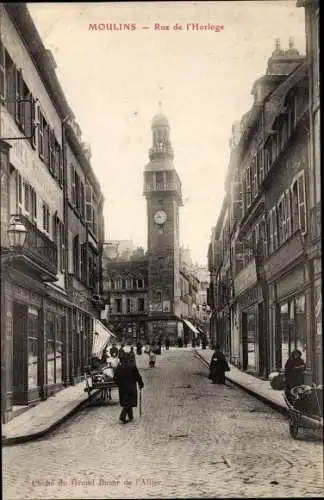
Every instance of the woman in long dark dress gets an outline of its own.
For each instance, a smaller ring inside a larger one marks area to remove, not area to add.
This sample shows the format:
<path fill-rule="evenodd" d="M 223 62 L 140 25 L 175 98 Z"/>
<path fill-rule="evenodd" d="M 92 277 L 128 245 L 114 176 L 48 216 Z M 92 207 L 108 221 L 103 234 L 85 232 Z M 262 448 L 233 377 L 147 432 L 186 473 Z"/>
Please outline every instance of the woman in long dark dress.
<path fill-rule="evenodd" d="M 144 388 L 144 383 L 135 363 L 131 361 L 129 353 L 124 353 L 120 360 L 121 364 L 117 367 L 114 375 L 114 379 L 118 386 L 119 390 L 119 395 L 120 405 L 123 407 L 119 418 L 123 423 L 127 423 L 127 416 L 129 420 L 128 421 L 132 421 L 134 417 L 133 414 L 133 407 L 137 407 L 137 383 L 140 389 Z"/>
<path fill-rule="evenodd" d="M 299 386 L 304 384 L 305 363 L 301 356 L 303 354 L 297 349 L 292 352 L 285 365 L 285 385 L 286 383 L 285 391 L 286 397 L 291 401 L 291 392 L 290 392 L 293 387 Z"/>
<path fill-rule="evenodd" d="M 229 370 L 229 366 L 225 357 L 225 356 L 221 350 L 219 345 L 217 344 L 214 351 L 210 364 L 210 376 L 209 376 L 214 384 L 225 384 L 225 372 Z"/>

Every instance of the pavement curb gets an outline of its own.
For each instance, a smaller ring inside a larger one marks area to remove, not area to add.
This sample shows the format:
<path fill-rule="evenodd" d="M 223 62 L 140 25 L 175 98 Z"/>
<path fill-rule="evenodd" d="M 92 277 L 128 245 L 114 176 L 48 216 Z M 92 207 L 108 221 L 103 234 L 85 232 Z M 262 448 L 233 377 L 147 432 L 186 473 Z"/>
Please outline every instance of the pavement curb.
<path fill-rule="evenodd" d="M 273 409 L 286 416 L 288 415 L 288 408 L 286 408 L 270 400 L 258 393 L 248 388 L 244 385 L 239 383 L 239 382 L 234 381 L 227 377 L 226 373 L 225 372 L 225 376 L 228 381 L 229 382 L 239 387 L 246 392 L 269 406 Z M 194 352 L 205 365 L 209 367 L 209 363 L 207 361 L 200 353 L 195 350 L 194 351 Z"/>
<path fill-rule="evenodd" d="M 34 440 L 36 440 L 51 432 L 60 425 L 82 408 L 82 407 L 87 405 L 98 393 L 96 390 L 90 397 L 83 401 L 79 403 L 66 414 L 60 418 L 52 424 L 44 429 L 28 434 L 20 436 L 8 438 L 3 438 L 1 442 L 2 446 L 7 447 L 25 443 Z"/>

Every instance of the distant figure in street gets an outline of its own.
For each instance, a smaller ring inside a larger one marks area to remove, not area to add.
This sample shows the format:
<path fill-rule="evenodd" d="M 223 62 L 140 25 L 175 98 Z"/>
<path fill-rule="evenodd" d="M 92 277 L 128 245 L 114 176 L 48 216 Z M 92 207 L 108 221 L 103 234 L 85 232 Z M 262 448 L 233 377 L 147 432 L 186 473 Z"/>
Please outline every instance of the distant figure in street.
<path fill-rule="evenodd" d="M 218 343 L 216 346 L 209 366 L 210 372 L 209 376 L 214 384 L 225 384 L 225 372 L 231 370 L 228 364 L 224 354 L 220 349 L 220 345 Z"/>
<path fill-rule="evenodd" d="M 124 350 L 125 344 L 123 343 L 121 343 L 120 350 L 119 348 L 118 355 L 119 359 L 121 359 L 121 358 L 124 354 L 125 351 Z"/>
<path fill-rule="evenodd" d="M 129 358 L 130 356 L 130 361 L 134 363 L 136 363 L 136 359 L 135 355 L 134 348 L 132 345 L 130 348 Z"/>
<path fill-rule="evenodd" d="M 170 345 L 170 341 L 169 337 L 166 337 L 165 340 L 165 346 L 166 350 L 169 350 Z"/>
<path fill-rule="evenodd" d="M 135 364 L 131 361 L 128 353 L 124 353 L 121 359 L 121 362 L 115 371 L 114 380 L 118 386 L 119 390 L 119 399 L 122 410 L 119 418 L 121 422 L 125 424 L 129 421 L 133 421 L 133 407 L 137 407 L 137 383 L 140 389 L 144 388 L 144 384 L 141 376 Z"/>
<path fill-rule="evenodd" d="M 157 343 L 156 350 L 156 354 L 160 354 L 159 355 L 161 354 L 162 346 L 162 340 L 160 337 Z"/>
<path fill-rule="evenodd" d="M 156 362 L 156 355 L 155 350 L 156 350 L 155 346 L 152 345 L 149 350 L 148 354 L 149 358 L 149 365 L 150 367 L 154 367 Z"/>
<path fill-rule="evenodd" d="M 111 357 L 117 357 L 119 352 L 117 347 L 115 343 L 113 343 L 112 346 L 109 351 Z"/>
<path fill-rule="evenodd" d="M 207 340 L 205 336 L 203 336 L 202 341 L 202 349 L 204 349 L 205 351 L 207 344 Z"/>
<path fill-rule="evenodd" d="M 137 355 L 141 355 L 142 353 L 142 345 L 140 341 L 137 343 L 136 350 Z"/>
<path fill-rule="evenodd" d="M 179 337 L 178 340 L 178 346 L 179 348 L 183 347 L 183 342 L 181 337 Z"/>
<path fill-rule="evenodd" d="M 286 384 L 285 393 L 289 401 L 291 398 L 291 394 L 290 392 L 293 387 L 299 386 L 304 384 L 304 374 L 306 366 L 304 361 L 301 356 L 302 354 L 300 350 L 297 349 L 292 352 L 285 365 L 285 376 Z"/>

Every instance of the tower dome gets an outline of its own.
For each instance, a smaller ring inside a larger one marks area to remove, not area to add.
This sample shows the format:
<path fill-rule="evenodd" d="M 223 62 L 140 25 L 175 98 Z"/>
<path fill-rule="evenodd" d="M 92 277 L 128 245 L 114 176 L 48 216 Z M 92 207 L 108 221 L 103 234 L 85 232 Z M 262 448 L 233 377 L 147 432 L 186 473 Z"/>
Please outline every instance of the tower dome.
<path fill-rule="evenodd" d="M 155 115 L 152 120 L 152 124 L 151 126 L 152 128 L 159 127 L 169 127 L 169 123 L 167 118 L 164 114 L 160 113 L 159 113 Z"/>

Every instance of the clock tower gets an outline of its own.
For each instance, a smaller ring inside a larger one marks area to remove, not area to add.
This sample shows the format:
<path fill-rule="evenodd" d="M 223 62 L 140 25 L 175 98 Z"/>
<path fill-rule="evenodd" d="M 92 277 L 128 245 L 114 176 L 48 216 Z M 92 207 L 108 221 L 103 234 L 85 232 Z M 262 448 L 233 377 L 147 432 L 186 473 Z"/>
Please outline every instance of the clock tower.
<path fill-rule="evenodd" d="M 180 276 L 179 221 L 179 208 L 182 204 L 181 182 L 173 164 L 173 151 L 170 140 L 170 128 L 168 119 L 160 112 L 152 119 L 152 146 L 149 151 L 150 162 L 146 165 L 144 172 L 144 195 L 147 201 L 148 241 L 148 330 L 150 341 L 167 336 L 175 341 L 182 331 L 182 322 L 180 318 Z"/>

